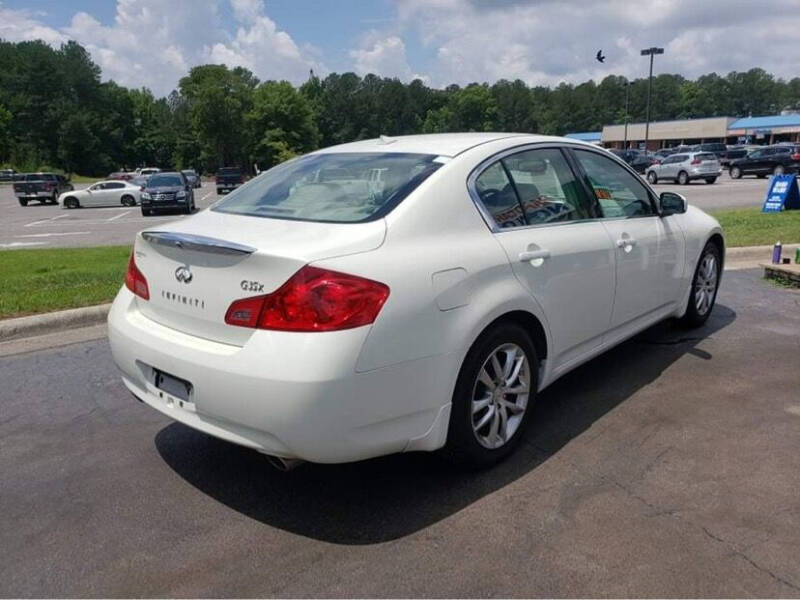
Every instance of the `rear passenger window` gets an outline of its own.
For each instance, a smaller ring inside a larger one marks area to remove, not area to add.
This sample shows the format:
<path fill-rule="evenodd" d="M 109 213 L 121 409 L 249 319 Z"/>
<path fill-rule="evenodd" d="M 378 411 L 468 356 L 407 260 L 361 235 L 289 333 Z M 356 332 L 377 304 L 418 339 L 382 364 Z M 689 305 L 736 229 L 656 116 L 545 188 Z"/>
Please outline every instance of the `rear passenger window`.
<path fill-rule="evenodd" d="M 612 218 L 649 216 L 654 214 L 649 194 L 640 179 L 611 159 L 595 152 L 580 150 L 574 150 L 574 154 L 586 173 L 604 218 Z"/>
<path fill-rule="evenodd" d="M 509 156 L 502 160 L 510 174 L 521 203 L 528 224 L 539 224 L 580 220 L 590 218 L 589 208 L 585 203 L 579 186 L 561 151 L 557 149 L 533 149 Z"/>
<path fill-rule="evenodd" d="M 481 202 L 498 227 L 506 228 L 525 225 L 526 222 L 512 185 L 501 163 L 498 161 L 482 172 L 475 181 L 475 187 Z"/>

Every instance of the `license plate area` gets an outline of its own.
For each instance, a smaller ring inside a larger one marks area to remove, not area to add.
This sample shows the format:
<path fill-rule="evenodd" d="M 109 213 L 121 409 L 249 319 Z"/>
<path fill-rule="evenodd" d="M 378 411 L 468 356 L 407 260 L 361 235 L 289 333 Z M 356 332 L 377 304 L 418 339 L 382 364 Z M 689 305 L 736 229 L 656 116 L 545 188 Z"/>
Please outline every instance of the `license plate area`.
<path fill-rule="evenodd" d="M 193 388 L 191 383 L 183 379 L 174 376 L 154 368 L 154 385 L 158 390 L 167 396 L 167 398 L 171 397 L 181 402 L 189 402 L 192 396 Z"/>

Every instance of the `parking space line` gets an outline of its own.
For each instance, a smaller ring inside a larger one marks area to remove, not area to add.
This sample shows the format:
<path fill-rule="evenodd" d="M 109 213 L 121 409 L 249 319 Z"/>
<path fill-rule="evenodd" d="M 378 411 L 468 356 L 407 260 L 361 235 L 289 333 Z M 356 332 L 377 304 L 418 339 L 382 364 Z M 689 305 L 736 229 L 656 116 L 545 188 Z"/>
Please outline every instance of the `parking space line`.
<path fill-rule="evenodd" d="M 8 248 L 21 247 L 34 246 L 47 245 L 49 242 L 13 242 L 9 243 L 0 243 L 0 248 Z"/>
<path fill-rule="evenodd" d="M 208 193 L 201 197 L 200 201 L 204 201 L 207 198 L 212 195 L 212 192 L 208 192 Z"/>
<path fill-rule="evenodd" d="M 107 218 L 107 222 L 110 222 L 120 218 L 123 217 L 133 211 L 127 211 L 123 213 L 122 213 L 108 219 Z"/>
<path fill-rule="evenodd" d="M 93 232 L 85 231 L 80 232 L 56 232 L 50 233 L 30 234 L 13 236 L 16 238 L 41 238 L 58 236 L 81 235 L 87 235 Z"/>
<path fill-rule="evenodd" d="M 68 217 L 70 215 L 65 214 L 61 215 L 47 219 L 45 219 L 26 224 L 25 227 L 29 227 L 39 225 L 39 224 L 51 222 L 62 218 Z"/>

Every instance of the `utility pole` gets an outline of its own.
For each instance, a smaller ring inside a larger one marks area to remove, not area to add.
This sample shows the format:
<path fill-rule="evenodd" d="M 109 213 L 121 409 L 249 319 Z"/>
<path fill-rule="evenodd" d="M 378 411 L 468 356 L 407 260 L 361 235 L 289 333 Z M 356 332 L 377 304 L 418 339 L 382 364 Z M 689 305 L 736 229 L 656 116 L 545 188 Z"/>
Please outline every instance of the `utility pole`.
<path fill-rule="evenodd" d="M 629 110 L 629 98 L 630 86 L 630 82 L 626 77 L 626 89 L 625 112 L 624 140 L 623 149 L 627 149 L 628 139 L 628 132 Z"/>
<path fill-rule="evenodd" d="M 645 152 L 649 149 L 647 148 L 649 136 L 650 106 L 651 101 L 653 65 L 654 55 L 664 53 L 664 48 L 651 47 L 650 48 L 641 50 L 641 55 L 646 56 L 650 56 L 650 61 L 647 100 L 646 111 L 645 147 Z"/>

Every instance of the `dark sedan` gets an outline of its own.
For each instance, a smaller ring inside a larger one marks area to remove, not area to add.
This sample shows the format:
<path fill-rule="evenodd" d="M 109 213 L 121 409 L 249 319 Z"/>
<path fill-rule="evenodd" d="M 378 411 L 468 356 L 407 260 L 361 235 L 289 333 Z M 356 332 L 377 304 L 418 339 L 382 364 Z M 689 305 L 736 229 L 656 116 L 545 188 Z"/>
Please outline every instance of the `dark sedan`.
<path fill-rule="evenodd" d="M 779 146 L 769 146 L 751 151 L 743 158 L 732 160 L 729 164 L 729 173 L 732 178 L 737 179 L 745 175 L 751 174 L 760 177 L 765 177 L 771 174 L 776 175 L 787 173 L 796 173 L 800 167 L 800 146 L 786 145 Z"/>
<path fill-rule="evenodd" d="M 141 210 L 143 215 L 150 215 L 158 212 L 179 210 L 186 214 L 191 214 L 195 209 L 195 205 L 193 188 L 185 176 L 179 172 L 161 172 L 151 176 L 147 182 L 144 189 L 141 193 Z"/>

